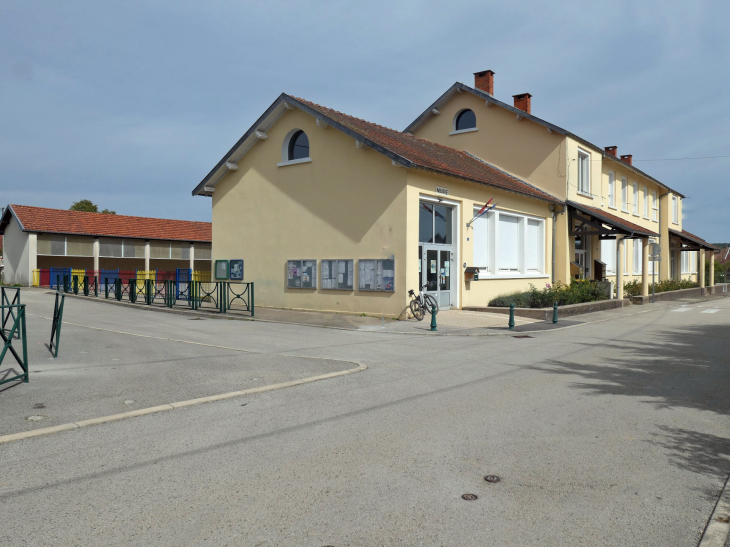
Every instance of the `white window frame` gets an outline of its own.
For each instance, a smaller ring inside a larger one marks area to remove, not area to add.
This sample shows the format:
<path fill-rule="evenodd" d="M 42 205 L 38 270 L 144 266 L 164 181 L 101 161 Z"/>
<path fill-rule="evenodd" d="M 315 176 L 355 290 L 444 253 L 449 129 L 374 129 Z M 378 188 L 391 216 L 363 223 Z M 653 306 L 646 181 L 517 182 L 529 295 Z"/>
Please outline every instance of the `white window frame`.
<path fill-rule="evenodd" d="M 448 135 L 455 135 L 465 133 L 478 131 L 478 127 L 469 128 L 460 130 L 457 130 L 456 127 L 457 120 L 462 113 L 468 110 L 473 111 L 476 119 L 476 113 L 470 108 L 463 108 L 457 112 L 452 121 L 452 130 Z"/>
<path fill-rule="evenodd" d="M 642 274 L 643 266 L 643 251 L 642 253 L 643 240 L 639 239 L 633 239 L 632 242 L 633 248 L 632 271 L 634 275 L 638 275 Z"/>
<path fill-rule="evenodd" d="M 639 192 L 639 186 L 637 182 L 633 182 L 632 185 L 633 194 L 633 198 L 632 211 L 634 216 L 639 216 L 639 199 L 640 201 Z"/>
<path fill-rule="evenodd" d="M 587 197 L 592 197 L 590 180 L 591 176 L 591 158 L 590 153 L 579 148 L 578 151 L 578 193 Z"/>
<path fill-rule="evenodd" d="M 629 275 L 628 260 L 629 255 L 628 248 L 628 244 L 631 240 L 626 238 L 622 238 L 623 256 L 623 275 Z"/>
<path fill-rule="evenodd" d="M 676 225 L 680 224 L 679 223 L 679 201 L 678 197 L 673 195 L 672 198 L 672 223 Z"/>
<path fill-rule="evenodd" d="M 658 202 L 657 191 L 652 191 L 652 221 L 657 222 L 658 222 L 658 218 L 659 208 Z"/>
<path fill-rule="evenodd" d="M 600 240 L 601 256 L 601 261 L 606 264 L 606 276 L 612 275 L 616 275 L 616 263 L 617 255 L 616 251 L 617 239 L 606 239 L 604 240 Z M 610 252 L 610 258 L 613 262 L 613 265 L 604 255 L 604 247 L 611 247 Z M 604 241 L 606 243 L 604 246 Z"/>
<path fill-rule="evenodd" d="M 478 223 L 486 227 L 487 237 L 487 253 L 486 263 L 476 263 L 474 250 L 478 240 L 476 236 L 476 231 L 472 232 L 472 253 L 473 266 L 480 269 L 480 275 L 487 274 L 493 274 L 494 270 L 493 266 L 494 262 L 495 246 L 494 234 L 496 230 L 494 226 L 496 215 L 493 211 L 489 211 L 475 221 L 474 226 Z M 474 206 L 474 213 L 475 215 L 482 207 Z"/>
<path fill-rule="evenodd" d="M 608 189 L 609 200 L 608 207 L 616 210 L 616 195 L 615 174 L 613 171 L 609 171 L 608 176 L 609 174 Z"/>
<path fill-rule="evenodd" d="M 487 245 L 488 265 L 474 263 L 473 266 L 480 268 L 480 280 L 491 279 L 549 278 L 546 268 L 546 230 L 547 224 L 544 218 L 507 211 L 493 210 L 486 214 L 488 241 Z M 501 215 L 518 218 L 519 235 L 518 266 L 517 271 L 500 271 L 498 247 L 499 237 L 499 219 Z M 539 271 L 526 271 L 527 236 L 528 232 L 527 227 L 528 220 L 539 222 L 540 241 L 538 247 L 538 259 Z M 474 206 L 475 214 L 481 207 Z"/>
<path fill-rule="evenodd" d="M 621 211 L 628 213 L 628 179 L 625 177 L 621 177 L 621 196 L 622 204 Z"/>
<path fill-rule="evenodd" d="M 280 167 L 312 162 L 311 157 L 303 158 L 292 160 L 288 160 L 289 146 L 291 138 L 300 130 L 304 132 L 308 140 L 310 139 L 309 134 L 299 128 L 294 128 L 286 135 L 282 143 L 281 162 L 276 165 Z M 311 140 L 310 142 L 310 154 L 311 152 Z"/>
<path fill-rule="evenodd" d="M 643 186 L 643 215 L 644 219 L 649 219 L 649 197 L 648 190 L 647 186 Z"/>

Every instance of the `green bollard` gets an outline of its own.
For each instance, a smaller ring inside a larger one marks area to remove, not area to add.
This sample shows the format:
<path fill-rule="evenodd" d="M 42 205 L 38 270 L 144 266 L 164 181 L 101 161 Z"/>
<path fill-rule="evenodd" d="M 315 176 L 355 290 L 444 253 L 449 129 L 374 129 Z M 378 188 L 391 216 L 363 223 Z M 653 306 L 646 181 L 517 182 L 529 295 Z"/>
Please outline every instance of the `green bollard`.
<path fill-rule="evenodd" d="M 557 324 L 558 322 L 558 304 L 559 303 L 555 302 L 553 308 L 553 315 L 552 322 L 553 324 Z"/>
<path fill-rule="evenodd" d="M 437 326 L 436 317 L 437 311 L 436 311 L 432 309 L 431 314 L 432 316 L 430 326 L 430 330 L 433 331 L 437 331 Z"/>
<path fill-rule="evenodd" d="M 514 311 L 515 307 L 513 302 L 511 305 L 510 303 L 510 310 L 508 326 L 509 330 L 514 330 L 515 326 Z"/>

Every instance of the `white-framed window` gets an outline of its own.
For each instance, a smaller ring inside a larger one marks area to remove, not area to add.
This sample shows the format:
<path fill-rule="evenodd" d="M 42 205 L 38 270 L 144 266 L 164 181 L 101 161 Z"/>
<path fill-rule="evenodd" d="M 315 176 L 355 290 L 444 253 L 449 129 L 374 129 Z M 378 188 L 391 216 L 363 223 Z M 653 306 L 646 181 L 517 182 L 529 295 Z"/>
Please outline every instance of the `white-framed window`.
<path fill-rule="evenodd" d="M 675 224 L 679 224 L 679 208 L 678 203 L 679 201 L 677 196 L 672 196 L 672 222 Z"/>
<path fill-rule="evenodd" d="M 600 240 L 601 256 L 601 261 L 606 264 L 606 275 L 616 275 L 616 257 L 617 259 L 616 243 L 616 239 L 604 239 Z"/>
<path fill-rule="evenodd" d="M 654 222 L 658 222 L 659 204 L 658 205 L 657 193 L 656 191 L 652 191 L 652 219 Z"/>
<path fill-rule="evenodd" d="M 579 149 L 578 152 L 578 191 L 589 196 L 590 196 L 590 155 L 589 153 Z"/>
<path fill-rule="evenodd" d="M 622 189 L 621 187 L 622 193 L 622 212 L 628 212 L 628 181 L 626 177 L 622 177 L 621 181 Z"/>
<path fill-rule="evenodd" d="M 473 225 L 473 266 L 478 267 L 481 275 L 488 274 L 498 277 L 532 277 L 545 275 L 545 220 L 509 212 L 493 211 L 475 221 Z"/>
<path fill-rule="evenodd" d="M 296 128 L 287 134 L 282 143 L 281 162 L 277 164 L 279 167 L 311 162 L 310 151 L 310 146 L 308 137 L 304 131 Z"/>
<path fill-rule="evenodd" d="M 632 206 L 633 210 L 633 215 L 639 216 L 639 186 L 637 182 L 632 182 L 633 190 L 633 202 Z"/>
<path fill-rule="evenodd" d="M 680 252 L 681 258 L 681 274 L 692 274 L 697 273 L 697 251 L 684 251 Z"/>
<path fill-rule="evenodd" d="M 647 186 L 643 186 L 643 216 L 645 219 L 649 219 L 649 201 L 648 190 Z"/>
<path fill-rule="evenodd" d="M 470 109 L 463 109 L 456 114 L 453 120 L 453 127 L 450 135 L 458 134 L 461 133 L 477 131 L 476 116 L 474 112 Z"/>
<path fill-rule="evenodd" d="M 609 200 L 608 207 L 616 209 L 615 173 L 613 171 L 609 171 L 608 190 Z"/>
<path fill-rule="evenodd" d="M 629 271 L 628 261 L 629 253 L 628 249 L 630 244 L 631 240 L 624 238 L 622 244 L 623 250 L 623 271 L 624 275 L 628 275 Z"/>
<path fill-rule="evenodd" d="M 686 251 L 684 252 L 680 252 L 681 258 L 681 273 L 683 274 L 687 274 L 691 271 L 689 265 L 691 252 Z"/>
<path fill-rule="evenodd" d="M 639 239 L 632 239 L 633 249 L 633 266 L 632 270 L 634 275 L 638 275 L 642 273 L 643 268 L 642 251 L 643 240 Z"/>

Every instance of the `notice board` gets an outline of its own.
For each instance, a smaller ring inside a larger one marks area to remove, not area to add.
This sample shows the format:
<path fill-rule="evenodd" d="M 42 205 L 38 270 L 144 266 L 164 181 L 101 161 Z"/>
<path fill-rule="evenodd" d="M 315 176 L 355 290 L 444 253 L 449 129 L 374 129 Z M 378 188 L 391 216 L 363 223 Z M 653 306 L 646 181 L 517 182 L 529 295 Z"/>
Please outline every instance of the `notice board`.
<path fill-rule="evenodd" d="M 394 292 L 395 264 L 395 259 L 359 259 L 358 264 L 358 289 L 364 291 L 377 291 Z"/>
<path fill-rule="evenodd" d="M 321 289 L 350 290 L 354 290 L 354 259 L 340 259 L 336 260 L 321 260 Z"/>
<path fill-rule="evenodd" d="M 287 288 L 315 289 L 317 286 L 317 262 L 315 258 L 312 260 L 287 260 Z"/>

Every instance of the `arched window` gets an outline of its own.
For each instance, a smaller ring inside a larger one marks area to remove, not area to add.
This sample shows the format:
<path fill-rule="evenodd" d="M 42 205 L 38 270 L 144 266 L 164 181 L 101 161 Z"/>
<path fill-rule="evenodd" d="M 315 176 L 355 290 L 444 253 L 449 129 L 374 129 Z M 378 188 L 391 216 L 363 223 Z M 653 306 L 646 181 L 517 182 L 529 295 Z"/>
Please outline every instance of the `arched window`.
<path fill-rule="evenodd" d="M 476 117 L 473 111 L 469 109 L 467 109 L 458 113 L 455 119 L 454 130 L 459 131 L 469 129 L 476 129 Z"/>
<path fill-rule="evenodd" d="M 309 157 L 309 141 L 305 132 L 301 130 L 298 130 L 289 138 L 288 153 L 287 159 L 290 161 L 295 160 L 304 159 Z"/>

